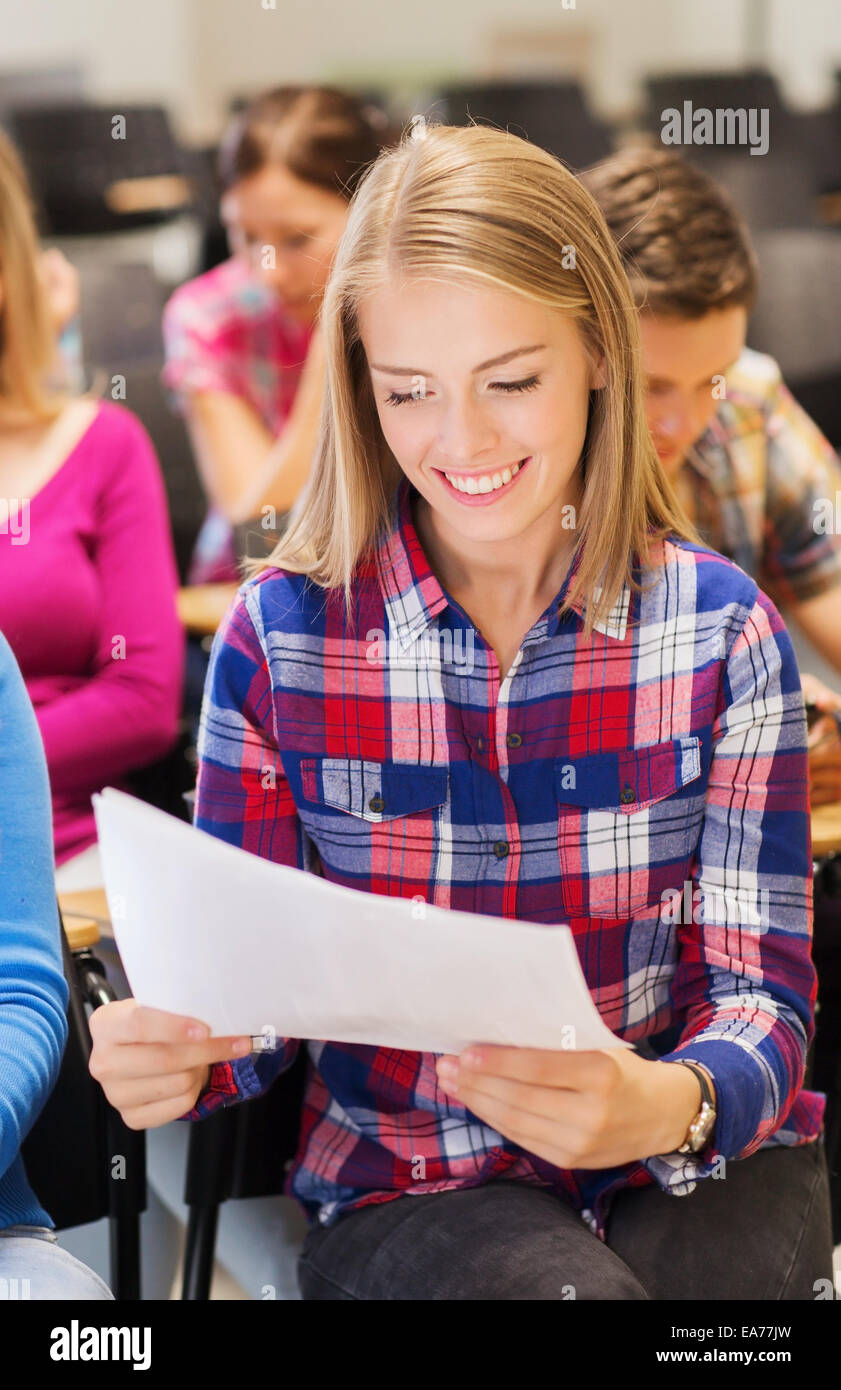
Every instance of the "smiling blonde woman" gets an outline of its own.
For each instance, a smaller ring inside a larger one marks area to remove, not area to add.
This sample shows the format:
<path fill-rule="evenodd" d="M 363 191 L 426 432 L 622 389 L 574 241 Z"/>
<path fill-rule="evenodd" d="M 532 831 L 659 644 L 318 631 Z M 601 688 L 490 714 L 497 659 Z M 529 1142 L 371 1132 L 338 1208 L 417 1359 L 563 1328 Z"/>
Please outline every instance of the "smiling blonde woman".
<path fill-rule="evenodd" d="M 356 192 L 323 299 L 327 379 L 317 460 L 284 537 L 266 565 L 241 587 L 214 645 L 202 723 L 195 823 L 246 850 L 359 889 L 546 925 L 570 923 L 584 974 L 606 1025 L 636 1048 L 584 1051 L 558 1050 L 475 1046 L 457 1058 L 311 1039 L 300 1148 L 287 1185 L 312 1221 L 298 1269 L 305 1299 L 514 1299 L 807 1298 L 831 1270 L 828 1182 L 820 1132 L 825 1097 L 803 1089 L 805 1055 L 814 1030 L 804 706 L 791 645 L 775 606 L 738 567 L 698 543 L 667 483 L 645 427 L 635 310 L 611 235 L 589 194 L 552 156 L 502 131 L 429 126 L 379 158 Z M 265 1090 L 298 1053 L 298 1038 L 252 1058 L 248 1039 L 202 1038 L 199 1021 L 155 1013 L 126 1000 L 95 1013 L 93 1069 L 132 1126 L 198 1118 Z M 714 894 L 719 914 L 680 911 L 686 890 Z"/>

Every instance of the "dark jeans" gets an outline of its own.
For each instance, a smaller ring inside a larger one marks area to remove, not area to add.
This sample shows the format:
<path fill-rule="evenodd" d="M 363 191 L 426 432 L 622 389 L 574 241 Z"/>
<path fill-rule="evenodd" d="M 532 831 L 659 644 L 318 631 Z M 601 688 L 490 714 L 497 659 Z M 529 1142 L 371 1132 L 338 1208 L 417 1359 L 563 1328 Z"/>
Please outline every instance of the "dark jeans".
<path fill-rule="evenodd" d="M 654 1185 L 619 1192 L 610 1212 L 605 1245 L 566 1202 L 544 1189 L 509 1180 L 494 1180 L 480 1187 L 398 1198 L 346 1213 L 332 1227 L 312 1226 L 297 1265 L 303 1299 L 544 1300 L 814 1300 L 816 1280 L 833 1279 L 827 1168 L 822 1140 L 793 1148 L 762 1148 L 745 1160 L 727 1162 L 725 1178 L 703 1178 L 691 1193 L 677 1198 Z"/>

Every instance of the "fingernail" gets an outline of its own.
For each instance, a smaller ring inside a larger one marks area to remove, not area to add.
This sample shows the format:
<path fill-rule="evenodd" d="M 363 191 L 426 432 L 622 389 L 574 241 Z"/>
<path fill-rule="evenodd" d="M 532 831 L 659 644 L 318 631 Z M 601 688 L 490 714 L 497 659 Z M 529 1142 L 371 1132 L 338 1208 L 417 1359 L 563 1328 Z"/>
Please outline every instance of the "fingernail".
<path fill-rule="evenodd" d="M 193 1040 L 202 1040 L 209 1036 L 207 1028 L 200 1025 L 190 1026 L 188 1030 L 188 1037 Z"/>
<path fill-rule="evenodd" d="M 439 1060 L 436 1064 L 438 1075 L 447 1078 L 455 1077 L 457 1070 L 455 1063 L 450 1060 L 446 1059 L 444 1060 Z"/>
<path fill-rule="evenodd" d="M 471 1067 L 477 1067 L 481 1065 L 482 1061 L 481 1054 L 472 1050 L 468 1050 L 461 1055 L 461 1059 L 462 1064 Z"/>

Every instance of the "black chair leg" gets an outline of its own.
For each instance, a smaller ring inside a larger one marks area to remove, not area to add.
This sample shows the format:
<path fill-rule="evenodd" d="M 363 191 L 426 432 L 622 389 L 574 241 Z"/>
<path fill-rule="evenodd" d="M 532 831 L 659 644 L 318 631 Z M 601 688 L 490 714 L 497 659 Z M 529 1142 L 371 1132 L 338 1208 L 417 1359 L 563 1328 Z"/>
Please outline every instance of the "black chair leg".
<path fill-rule="evenodd" d="M 109 1242 L 111 1286 L 116 1301 L 139 1301 L 141 1297 L 140 1272 L 141 1251 L 140 1238 L 140 1219 L 137 1213 L 124 1212 L 116 1216 L 109 1216 Z"/>
<path fill-rule="evenodd" d="M 218 1204 L 206 1206 L 194 1205 L 190 1207 L 187 1230 L 183 1269 L 182 1300 L 191 1301 L 205 1301 L 209 1299 L 216 1239 L 219 1209 Z"/>

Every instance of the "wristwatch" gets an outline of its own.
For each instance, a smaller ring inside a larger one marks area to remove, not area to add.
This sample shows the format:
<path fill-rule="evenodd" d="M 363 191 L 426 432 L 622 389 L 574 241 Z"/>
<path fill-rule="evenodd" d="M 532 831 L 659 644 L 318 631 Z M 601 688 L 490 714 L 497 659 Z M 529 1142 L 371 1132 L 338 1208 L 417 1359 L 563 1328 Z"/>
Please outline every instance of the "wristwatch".
<path fill-rule="evenodd" d="M 711 1075 L 700 1063 L 676 1057 L 674 1061 L 689 1067 L 698 1078 L 702 1093 L 702 1103 L 699 1111 L 690 1124 L 685 1141 L 674 1151 L 680 1153 L 698 1153 L 706 1147 L 711 1138 L 717 1115 L 715 1107 Z"/>

